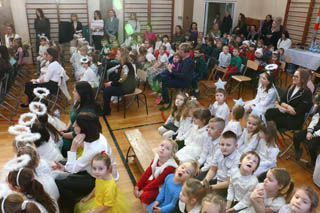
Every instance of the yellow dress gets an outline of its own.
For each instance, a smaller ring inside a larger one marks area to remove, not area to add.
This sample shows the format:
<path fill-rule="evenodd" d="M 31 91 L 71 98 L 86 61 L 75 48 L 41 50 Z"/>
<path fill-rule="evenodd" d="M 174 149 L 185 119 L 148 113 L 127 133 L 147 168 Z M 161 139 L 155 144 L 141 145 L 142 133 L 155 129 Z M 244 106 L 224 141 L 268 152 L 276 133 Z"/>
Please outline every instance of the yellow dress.
<path fill-rule="evenodd" d="M 100 179 L 96 179 L 95 184 L 95 192 L 94 197 L 89 200 L 88 201 L 83 203 L 81 202 L 77 203 L 75 207 L 74 213 L 86 213 L 90 210 L 93 209 L 97 209 L 103 206 L 111 206 L 112 208 L 106 211 L 103 212 L 106 213 L 125 213 L 130 212 L 130 205 L 128 201 L 124 196 L 123 192 L 119 190 L 119 189 L 114 180 L 112 176 L 111 175 L 112 179 L 108 180 Z"/>

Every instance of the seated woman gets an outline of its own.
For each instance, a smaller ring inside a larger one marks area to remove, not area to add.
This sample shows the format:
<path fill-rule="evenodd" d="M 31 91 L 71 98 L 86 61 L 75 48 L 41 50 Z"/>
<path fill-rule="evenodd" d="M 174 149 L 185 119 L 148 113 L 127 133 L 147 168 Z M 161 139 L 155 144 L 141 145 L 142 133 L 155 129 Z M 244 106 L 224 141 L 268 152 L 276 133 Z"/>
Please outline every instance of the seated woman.
<path fill-rule="evenodd" d="M 308 76 L 307 71 L 298 69 L 293 76 L 293 83 L 287 90 L 284 97 L 282 97 L 280 103 L 275 105 L 275 108 L 268 109 L 265 116 L 267 121 L 275 121 L 278 129 L 296 130 L 300 128 L 304 121 L 305 115 L 309 110 L 312 105 L 312 95 L 311 91 L 307 88 Z"/>
<path fill-rule="evenodd" d="M 134 92 L 135 89 L 137 85 L 137 82 L 135 78 L 135 74 L 134 69 L 131 63 L 128 61 L 129 57 L 129 53 L 127 49 L 121 48 L 120 48 L 117 53 L 117 58 L 120 62 L 121 66 L 120 65 L 120 70 L 115 71 L 117 75 L 117 80 L 111 81 L 105 83 L 105 87 L 103 92 L 104 104 L 104 114 L 108 116 L 111 112 L 110 103 L 111 96 L 120 96 Z"/>
<path fill-rule="evenodd" d="M 90 112 L 94 114 L 98 114 L 98 105 L 95 103 L 93 91 L 89 83 L 84 81 L 78 81 L 80 82 L 76 82 L 73 90 L 74 104 L 71 110 L 70 115 L 70 119 L 67 126 L 64 130 L 61 131 L 61 135 L 63 136 L 63 144 L 61 152 L 64 157 L 67 157 L 67 153 L 70 149 L 72 142 L 73 139 L 76 135 L 74 131 L 73 124 L 78 114 L 82 112 Z"/>
<path fill-rule="evenodd" d="M 78 115 L 73 125 L 75 132 L 77 136 L 73 139 L 71 148 L 70 149 L 65 166 L 59 163 L 54 164 L 54 169 L 65 171 L 70 173 L 65 179 L 56 179 L 56 181 L 60 194 L 62 208 L 66 211 L 72 212 L 77 199 L 78 198 L 83 197 L 91 192 L 95 185 L 95 179 L 92 174 L 91 161 L 95 155 L 103 152 L 108 155 L 111 161 L 112 175 L 116 181 L 120 178 L 116 167 L 116 163 L 113 157 L 111 148 L 106 138 L 101 134 L 102 128 L 97 116 L 88 112 L 80 112 Z M 83 154 L 77 159 L 77 150 L 83 145 Z"/>
<path fill-rule="evenodd" d="M 52 48 L 48 48 L 47 51 L 47 58 L 50 63 L 47 70 L 46 74 L 41 77 L 37 79 L 32 79 L 31 82 L 27 82 L 25 85 L 25 94 L 27 95 L 28 99 L 29 100 L 26 100 L 24 104 L 21 104 L 21 107 L 28 107 L 29 103 L 33 100 L 35 96 L 34 97 L 33 89 L 38 87 L 47 88 L 50 92 L 52 94 L 56 94 L 56 93 L 58 89 L 58 82 L 60 78 L 60 75 L 63 70 L 63 67 L 59 64 L 58 59 L 58 52 L 57 50 Z"/>

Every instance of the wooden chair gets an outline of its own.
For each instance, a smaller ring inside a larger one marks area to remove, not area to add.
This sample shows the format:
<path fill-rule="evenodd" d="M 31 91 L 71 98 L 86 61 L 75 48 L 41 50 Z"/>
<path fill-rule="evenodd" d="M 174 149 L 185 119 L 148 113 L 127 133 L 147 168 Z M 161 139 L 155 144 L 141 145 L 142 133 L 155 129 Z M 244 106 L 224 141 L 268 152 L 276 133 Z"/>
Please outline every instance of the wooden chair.
<path fill-rule="evenodd" d="M 278 69 L 279 71 L 279 77 L 280 83 L 280 87 L 282 87 L 282 75 L 285 71 L 286 66 L 286 62 L 280 61 L 280 65 Z"/>
<path fill-rule="evenodd" d="M 147 81 L 147 76 L 146 72 L 140 69 L 138 69 L 137 72 L 138 81 L 139 81 L 138 87 L 140 86 L 140 82 L 143 82 L 144 87 L 142 88 L 144 89 L 136 88 L 135 87 L 135 91 L 133 93 L 122 95 L 124 96 L 118 96 L 118 105 L 117 107 L 119 112 L 120 106 L 120 97 L 122 98 L 123 102 L 124 118 L 126 118 L 126 111 L 129 104 L 126 103 L 126 99 L 133 98 L 133 99 L 131 100 L 136 99 L 138 107 L 139 107 L 139 102 L 145 104 L 147 116 L 148 114 L 148 107 L 146 95 L 144 93 L 145 89 L 145 85 Z M 139 99 L 139 96 L 143 96 L 144 100 Z"/>
<path fill-rule="evenodd" d="M 153 159 L 154 159 L 154 153 L 146 140 L 138 129 L 132 129 L 134 130 L 129 130 L 125 131 L 125 134 L 130 145 L 126 155 L 126 162 L 128 162 L 128 158 L 130 157 L 134 157 L 136 161 L 141 172 L 145 172 L 148 167 Z M 132 150 L 134 154 L 129 155 Z"/>
<path fill-rule="evenodd" d="M 239 100 L 241 90 L 241 86 L 243 91 L 244 82 L 250 82 L 252 79 L 249 77 L 245 76 L 247 69 L 249 68 L 256 71 L 258 70 L 259 63 L 254 61 L 248 60 L 247 63 L 246 67 L 242 75 L 235 75 L 231 76 L 231 79 L 236 80 L 234 81 L 238 82 L 237 86 L 234 88 L 232 92 L 238 87 L 239 87 L 238 94 L 238 98 Z M 231 88 L 230 89 L 231 91 Z"/>
<path fill-rule="evenodd" d="M 199 82 L 199 86 L 203 86 L 206 89 L 204 93 L 206 94 L 210 91 L 208 90 L 214 90 L 216 87 L 214 83 L 214 74 L 217 67 L 217 65 L 215 65 L 210 72 L 207 80 L 200 80 Z"/>

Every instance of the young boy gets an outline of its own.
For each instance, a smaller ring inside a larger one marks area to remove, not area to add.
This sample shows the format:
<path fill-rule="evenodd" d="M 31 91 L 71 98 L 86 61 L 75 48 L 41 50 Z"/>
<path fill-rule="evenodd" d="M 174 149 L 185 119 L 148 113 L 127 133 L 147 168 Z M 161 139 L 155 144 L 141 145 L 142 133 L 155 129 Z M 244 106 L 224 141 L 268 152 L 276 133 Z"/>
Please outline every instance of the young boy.
<path fill-rule="evenodd" d="M 228 119 L 230 112 L 230 110 L 228 106 L 225 101 L 226 99 L 226 92 L 224 89 L 220 88 L 216 89 L 215 98 L 216 101 L 211 105 L 209 105 L 209 109 L 211 113 L 212 116 L 217 117 L 218 117 L 224 120 L 226 124 L 228 123 Z"/>
<path fill-rule="evenodd" d="M 216 117 L 209 120 L 208 129 L 208 140 L 205 141 L 203 145 L 201 154 L 199 160 L 198 158 L 198 163 L 202 166 L 200 175 L 196 179 L 202 180 L 206 175 L 210 167 L 210 163 L 212 160 L 216 151 L 220 148 L 218 146 L 220 139 L 220 137 L 225 126 L 225 121 L 220 118 Z"/>
<path fill-rule="evenodd" d="M 231 75 L 235 75 L 240 73 L 242 61 L 241 57 L 239 55 L 239 49 L 238 47 L 234 47 L 233 50 L 233 57 L 231 58 L 231 62 L 229 66 L 227 67 L 228 71 L 227 72 L 222 80 L 226 80 L 228 81 L 230 79 Z"/>
<path fill-rule="evenodd" d="M 112 46 L 109 44 L 107 39 L 105 38 L 104 37 L 101 41 L 102 48 L 100 52 L 100 55 L 104 58 L 108 56 L 112 49 Z"/>
<path fill-rule="evenodd" d="M 194 50 L 194 57 L 195 69 L 195 73 L 198 74 L 198 79 L 203 80 L 207 79 L 208 75 L 208 69 L 207 65 L 203 56 L 203 53 L 202 48 L 198 47 L 197 46 Z"/>
<path fill-rule="evenodd" d="M 224 45 L 222 49 L 222 51 L 219 55 L 219 67 L 226 68 L 230 65 L 231 61 L 231 54 L 229 52 L 229 47 L 226 45 Z"/>
<path fill-rule="evenodd" d="M 222 197 L 226 197 L 231 174 L 232 170 L 239 165 L 240 154 L 237 150 L 237 136 L 231 131 L 227 131 L 222 134 L 222 137 L 219 143 L 219 150 L 215 152 L 210 168 L 205 178 L 208 181 L 212 184 L 213 182 L 212 188 L 218 194 L 222 196 Z M 212 178 L 216 176 L 216 180 Z"/>
<path fill-rule="evenodd" d="M 241 121 L 242 117 L 243 119 L 244 113 L 245 111 L 243 106 L 237 105 L 235 105 L 232 110 L 232 117 L 231 122 L 230 120 L 224 130 L 224 132 L 229 131 L 231 131 L 235 133 L 238 139 L 239 139 L 242 134 Z"/>

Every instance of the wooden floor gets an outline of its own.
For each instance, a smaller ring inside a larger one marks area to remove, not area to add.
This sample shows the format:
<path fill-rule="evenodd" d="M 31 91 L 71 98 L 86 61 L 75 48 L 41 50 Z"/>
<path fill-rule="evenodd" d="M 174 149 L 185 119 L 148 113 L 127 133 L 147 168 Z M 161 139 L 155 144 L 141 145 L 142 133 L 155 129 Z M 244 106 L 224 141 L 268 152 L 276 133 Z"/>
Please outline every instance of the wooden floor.
<path fill-rule="evenodd" d="M 126 120 L 123 117 L 123 111 L 117 112 L 116 106 L 113 106 L 113 110 L 111 115 L 107 117 L 107 121 L 110 126 L 110 130 L 107 126 L 103 118 L 101 116 L 100 121 L 103 127 L 103 132 L 112 148 L 113 154 L 115 158 L 120 175 L 120 179 L 118 184 L 125 193 L 127 197 L 131 202 L 132 208 L 132 212 L 137 213 L 142 212 L 140 201 L 133 196 L 133 185 L 121 156 L 125 156 L 129 146 L 126 138 L 124 132 L 131 128 L 138 128 L 149 143 L 152 149 L 156 149 L 161 141 L 161 137 L 158 133 L 157 129 L 168 115 L 170 111 L 161 112 L 158 106 L 154 104 L 155 96 L 148 95 L 149 113 L 147 117 L 144 106 L 138 108 L 135 102 L 129 107 Z M 283 157 L 278 159 L 278 167 L 284 167 L 289 170 L 296 186 L 299 186 L 305 184 L 312 186 L 319 194 L 320 190 L 314 186 L 312 179 L 312 171 L 304 169 L 293 160 L 287 160 Z M 9 123 L 1 118 L 0 119 L 0 168 L 10 159 L 13 157 L 12 147 L 13 135 L 8 134 Z M 133 159 L 128 164 L 131 172 L 135 180 L 138 180 L 141 174 Z M 206 106 L 213 100 L 213 93 L 210 97 L 204 96 L 200 96 L 199 101 L 202 105 Z M 252 88 L 245 88 L 245 91 L 242 96 L 243 100 L 249 100 L 253 98 Z M 233 99 L 237 99 L 237 91 L 232 94 L 228 94 L 227 101 L 230 108 L 233 106 Z M 70 115 L 62 113 L 61 116 L 61 120 L 67 122 Z M 71 91 L 72 85 L 72 80 L 68 84 L 69 91 Z M 27 110 L 19 108 L 21 113 L 26 112 Z M 20 116 L 16 116 L 13 120 L 17 120 Z M 283 150 L 285 145 L 279 148 Z M 307 156 L 302 157 L 307 158 Z"/>

